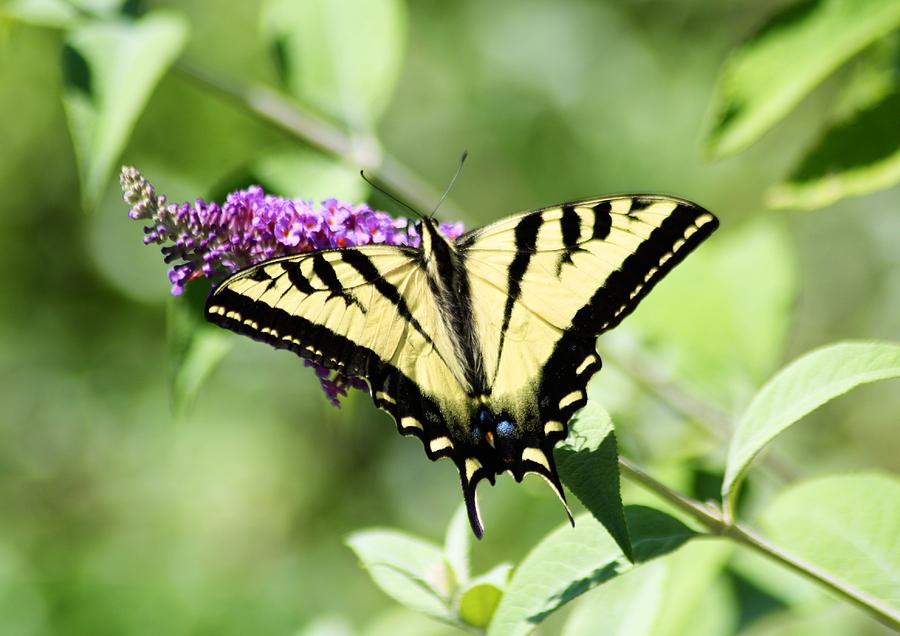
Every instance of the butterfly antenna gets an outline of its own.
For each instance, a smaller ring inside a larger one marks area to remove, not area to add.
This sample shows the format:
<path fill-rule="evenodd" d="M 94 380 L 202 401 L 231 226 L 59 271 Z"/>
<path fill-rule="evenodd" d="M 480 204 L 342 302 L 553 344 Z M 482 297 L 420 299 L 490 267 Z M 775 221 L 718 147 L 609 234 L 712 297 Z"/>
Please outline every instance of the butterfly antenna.
<path fill-rule="evenodd" d="M 468 152 L 464 151 L 461 156 L 457 166 L 456 170 L 447 187 L 432 211 L 429 218 L 433 218 L 438 209 L 447 197 L 462 169 L 467 158 Z"/>
<path fill-rule="evenodd" d="M 364 170 L 360 170 L 360 175 L 363 180 L 372 187 L 389 198 L 410 210 L 418 217 L 424 219 L 423 215 L 417 210 L 398 197 L 377 184 L 366 176 Z"/>

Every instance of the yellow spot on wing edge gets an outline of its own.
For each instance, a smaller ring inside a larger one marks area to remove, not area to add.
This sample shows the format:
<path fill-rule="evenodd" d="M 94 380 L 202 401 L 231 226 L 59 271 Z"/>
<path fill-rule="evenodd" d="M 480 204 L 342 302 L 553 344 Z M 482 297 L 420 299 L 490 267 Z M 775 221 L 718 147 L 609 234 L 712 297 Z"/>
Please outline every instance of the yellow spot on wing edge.
<path fill-rule="evenodd" d="M 547 469 L 549 472 L 550 468 L 549 463 L 545 454 L 539 448 L 528 447 L 522 450 L 522 461 L 531 461 L 540 465 Z"/>
<path fill-rule="evenodd" d="M 449 438 L 443 436 L 431 440 L 429 445 L 430 449 L 433 453 L 437 452 L 446 448 L 452 449 L 453 445 Z"/>
<path fill-rule="evenodd" d="M 473 458 L 467 458 L 465 462 L 465 476 L 467 482 L 471 481 L 473 475 L 482 465 L 477 459 Z"/>
<path fill-rule="evenodd" d="M 558 408 L 563 409 L 582 398 L 583 394 L 581 391 L 574 391 L 563 397 L 559 402 Z"/>
<path fill-rule="evenodd" d="M 576 369 L 575 373 L 578 375 L 582 374 L 588 367 L 596 361 L 596 356 L 592 355 L 588 355 L 580 365 Z"/>
<path fill-rule="evenodd" d="M 423 425 L 416 419 L 410 416 L 406 416 L 401 418 L 400 425 L 402 429 L 415 429 L 424 430 Z M 433 440 L 432 445 L 435 440 Z"/>
<path fill-rule="evenodd" d="M 552 420 L 545 423 L 544 430 L 545 436 L 552 432 L 561 432 L 565 429 L 562 423 L 558 421 L 552 421 Z"/>
<path fill-rule="evenodd" d="M 384 391 L 380 391 L 375 394 L 376 398 L 388 403 L 392 404 L 396 404 L 396 400 Z M 406 419 L 410 419 L 414 421 L 414 418 L 403 418 Z M 421 428 L 421 425 L 418 426 Z"/>

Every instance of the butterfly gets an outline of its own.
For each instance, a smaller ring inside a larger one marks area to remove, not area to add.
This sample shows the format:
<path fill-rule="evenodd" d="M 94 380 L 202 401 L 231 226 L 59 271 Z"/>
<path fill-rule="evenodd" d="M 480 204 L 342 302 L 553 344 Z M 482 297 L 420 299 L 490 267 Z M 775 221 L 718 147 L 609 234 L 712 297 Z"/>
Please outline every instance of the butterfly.
<path fill-rule="evenodd" d="M 619 324 L 662 277 L 716 229 L 719 221 L 702 207 L 682 199 L 653 195 L 623 195 L 582 200 L 529 211 L 468 232 L 451 241 L 440 233 L 433 218 L 422 217 L 420 247 L 375 244 L 303 253 L 266 261 L 234 274 L 215 289 L 207 300 L 205 315 L 213 323 L 366 381 L 375 405 L 391 414 L 401 434 L 419 437 L 430 460 L 450 457 L 458 470 L 472 531 L 480 539 L 484 530 L 476 498 L 476 485 L 507 471 L 519 482 L 530 472 L 544 477 L 565 505 L 565 495 L 554 463 L 553 447 L 567 436 L 569 419 L 586 404 L 586 385 L 602 364 L 595 347 L 597 336 Z"/>

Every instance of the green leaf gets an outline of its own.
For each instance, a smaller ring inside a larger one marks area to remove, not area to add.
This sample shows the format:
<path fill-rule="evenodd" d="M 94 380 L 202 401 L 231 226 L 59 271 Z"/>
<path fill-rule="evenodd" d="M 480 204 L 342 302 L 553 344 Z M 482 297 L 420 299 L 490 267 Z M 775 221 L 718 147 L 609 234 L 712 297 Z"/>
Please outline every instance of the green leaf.
<path fill-rule="evenodd" d="M 774 437 L 813 410 L 859 385 L 884 379 L 900 377 L 900 344 L 885 342 L 847 342 L 832 345 L 815 350 L 794 361 L 775 376 L 757 393 L 738 423 L 729 449 L 722 492 L 727 514 L 732 514 L 739 485 L 752 460 Z"/>
<path fill-rule="evenodd" d="M 746 43 L 733 52 L 723 66 L 713 102 L 714 124 L 706 139 L 708 153 L 719 157 L 740 151 L 754 142 L 789 112 L 826 77 L 853 56 L 900 25 L 900 4 L 894 0 L 804 0 L 793 5 L 772 19 Z"/>
<path fill-rule="evenodd" d="M 652 636 L 657 614 L 661 607 L 666 590 L 667 565 L 661 560 L 636 569 L 612 581 L 600 592 L 586 596 L 572 613 L 562 631 L 562 636 Z"/>
<path fill-rule="evenodd" d="M 262 31 L 280 67 L 285 84 L 292 94 L 323 112 L 357 129 L 371 130 L 386 107 L 396 85 L 405 48 L 406 15 L 402 0 L 309 0 L 302 2 L 291 0 L 268 0 L 262 7 Z"/>
<path fill-rule="evenodd" d="M 610 582 L 598 590 L 582 597 L 562 630 L 563 636 L 716 636 L 732 633 L 735 622 L 735 607 L 728 597 L 731 593 L 719 576 L 732 549 L 726 541 L 705 539 L 688 543 L 675 553 L 637 568 Z"/>
<path fill-rule="evenodd" d="M 138 117 L 156 84 L 183 48 L 187 35 L 187 24 L 179 14 L 158 10 L 135 22 L 120 20 L 88 23 L 71 31 L 63 52 L 63 66 L 65 83 L 64 103 L 77 156 L 82 187 L 82 201 L 86 209 L 93 209 L 101 198 Z"/>
<path fill-rule="evenodd" d="M 401 532 L 390 530 L 373 529 L 353 533 L 347 537 L 346 543 L 356 554 L 376 584 L 387 594 L 401 604 L 412 609 L 446 621 L 455 622 L 457 618 L 451 613 L 449 596 L 450 576 L 443 552 L 439 546 Z"/>
<path fill-rule="evenodd" d="M 836 577 L 868 596 L 874 605 L 882 605 L 886 614 L 894 616 L 900 623 L 900 479 L 892 475 L 871 473 L 867 474 L 822 477 L 799 484 L 783 492 L 762 515 L 762 522 L 770 536 L 780 547 Z"/>
<path fill-rule="evenodd" d="M 357 202 L 365 198 L 366 186 L 357 169 L 351 167 L 335 159 L 314 151 L 301 149 L 267 155 L 257 160 L 251 167 L 252 174 L 260 179 L 267 188 L 284 196 L 312 200 L 317 202 L 330 198 L 336 198 L 351 202 Z"/>
<path fill-rule="evenodd" d="M 591 400 L 578 414 L 572 424 L 568 437 L 555 450 L 555 457 L 561 479 L 611 535 L 627 558 L 633 561 L 633 554 L 621 497 L 617 447 L 612 423 L 607 411 Z"/>
<path fill-rule="evenodd" d="M 874 105 L 830 129 L 808 153 L 786 181 L 775 186 L 767 193 L 767 202 L 771 207 L 809 209 L 825 207 L 845 197 L 865 194 L 890 187 L 900 182 L 900 127 L 897 123 L 900 112 L 900 88 Z"/>
<path fill-rule="evenodd" d="M 704 537 L 698 541 L 692 541 L 663 559 L 667 569 L 664 598 L 657 610 L 656 623 L 652 636 L 714 636 L 730 633 L 736 620 L 736 609 L 729 597 L 733 594 L 731 590 L 723 591 L 721 574 L 734 550 L 733 545 L 727 540 Z"/>
<path fill-rule="evenodd" d="M 444 550 L 445 557 L 453 572 L 456 585 L 465 585 L 469 582 L 470 574 L 470 567 L 469 556 L 471 544 L 471 531 L 465 504 L 457 508 L 450 522 L 445 535 Z"/>
<path fill-rule="evenodd" d="M 575 529 L 567 524 L 547 536 L 529 553 L 515 571 L 487 632 L 489 636 L 514 636 L 530 633 L 541 621 L 564 605 L 590 590 L 635 567 L 624 555 L 614 540 L 592 516 L 586 514 L 578 516 Z M 675 549 L 695 535 L 693 531 L 665 513 L 645 507 L 626 507 L 626 517 L 631 534 L 636 562 L 648 560 Z"/>
<path fill-rule="evenodd" d="M 512 564 L 502 564 L 474 580 L 460 595 L 459 606 L 459 617 L 467 624 L 483 628 L 488 626 L 505 591 L 512 568 Z"/>
<path fill-rule="evenodd" d="M 790 323 L 791 309 L 797 285 L 797 277 L 791 242 L 784 227 L 771 218 L 751 223 L 725 234 L 715 236 L 669 275 L 641 304 L 630 323 L 640 328 L 645 340 L 657 344 L 669 358 L 679 379 L 726 403 L 743 402 L 756 386 L 772 373 L 781 359 Z M 766 276 L 759 276 L 760 263 L 766 263 Z"/>

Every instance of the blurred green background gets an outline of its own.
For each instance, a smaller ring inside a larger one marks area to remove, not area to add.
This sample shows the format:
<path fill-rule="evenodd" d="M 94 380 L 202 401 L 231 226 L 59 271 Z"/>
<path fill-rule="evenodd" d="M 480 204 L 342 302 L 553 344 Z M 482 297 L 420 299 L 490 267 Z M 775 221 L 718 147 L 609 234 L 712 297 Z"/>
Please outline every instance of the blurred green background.
<path fill-rule="evenodd" d="M 461 497 L 454 468 L 447 462 L 430 465 L 417 442 L 397 436 L 391 421 L 358 392 L 339 410 L 332 408 L 298 358 L 224 333 L 232 348 L 186 405 L 172 403 L 173 316 L 185 308 L 171 301 L 163 263 L 156 248 L 143 248 L 141 226 L 128 220 L 115 180 L 103 182 L 98 205 L 86 210 L 62 98 L 62 31 L 4 16 L 0 36 L 0 119 L 2 123 L 0 242 L 0 634 L 237 634 L 350 633 L 440 633 L 446 629 L 400 610 L 374 586 L 343 541 L 348 532 L 367 526 L 394 526 L 439 540 Z M 739 154 L 712 160 L 703 152 L 722 60 L 786 2 L 751 0 L 501 2 L 412 0 L 392 3 L 392 40 L 369 39 L 365 15 L 345 14 L 342 31 L 323 38 L 333 59 L 346 66 L 369 54 L 396 68 L 396 80 L 372 77 L 375 109 L 359 114 L 352 94 L 327 89 L 327 81 L 299 89 L 310 109 L 373 127 L 384 150 L 440 192 L 465 148 L 470 158 L 441 216 L 463 219 L 469 228 L 520 210 L 603 193 L 662 191 L 697 201 L 719 216 L 723 228 L 650 296 L 630 320 L 598 342 L 606 364 L 592 385 L 592 394 L 614 414 L 622 452 L 696 497 L 713 497 L 727 442 L 723 436 L 674 411 L 634 378 L 642 365 L 726 415 L 745 405 L 754 390 L 784 363 L 813 348 L 839 339 L 900 337 L 900 189 L 894 187 L 806 212 L 768 209 L 767 197 L 827 127 L 861 63 L 844 64 L 759 142 Z M 354 176 L 358 165 L 329 165 L 329 160 L 183 73 L 169 72 L 153 92 L 122 155 L 174 201 L 217 196 L 254 180 L 287 195 L 365 198 L 399 216 L 403 209 L 370 193 Z M 748 491 L 747 507 L 760 506 L 781 483 L 831 471 L 873 468 L 900 471 L 900 395 L 895 382 L 867 386 L 820 410 L 785 435 Z M 305 42 L 271 36 L 285 25 L 270 2 L 144 2 L 143 9 L 171 7 L 188 16 L 191 34 L 181 58 L 205 72 L 292 89 L 272 54 L 273 43 L 303 59 Z M 480 493 L 488 533 L 473 552 L 476 570 L 521 558 L 536 541 L 563 520 L 558 504 L 542 484 L 504 480 Z M 786 603 L 753 567 L 736 564 L 721 575 L 721 593 L 733 611 L 730 632 L 771 633 L 755 617 Z M 297 167 L 324 164 L 333 193 Z M 852 616 L 851 628 L 880 633 L 874 622 Z M 652 501 L 628 485 L 625 502 Z M 845 627 L 829 620 L 818 634 Z"/>

